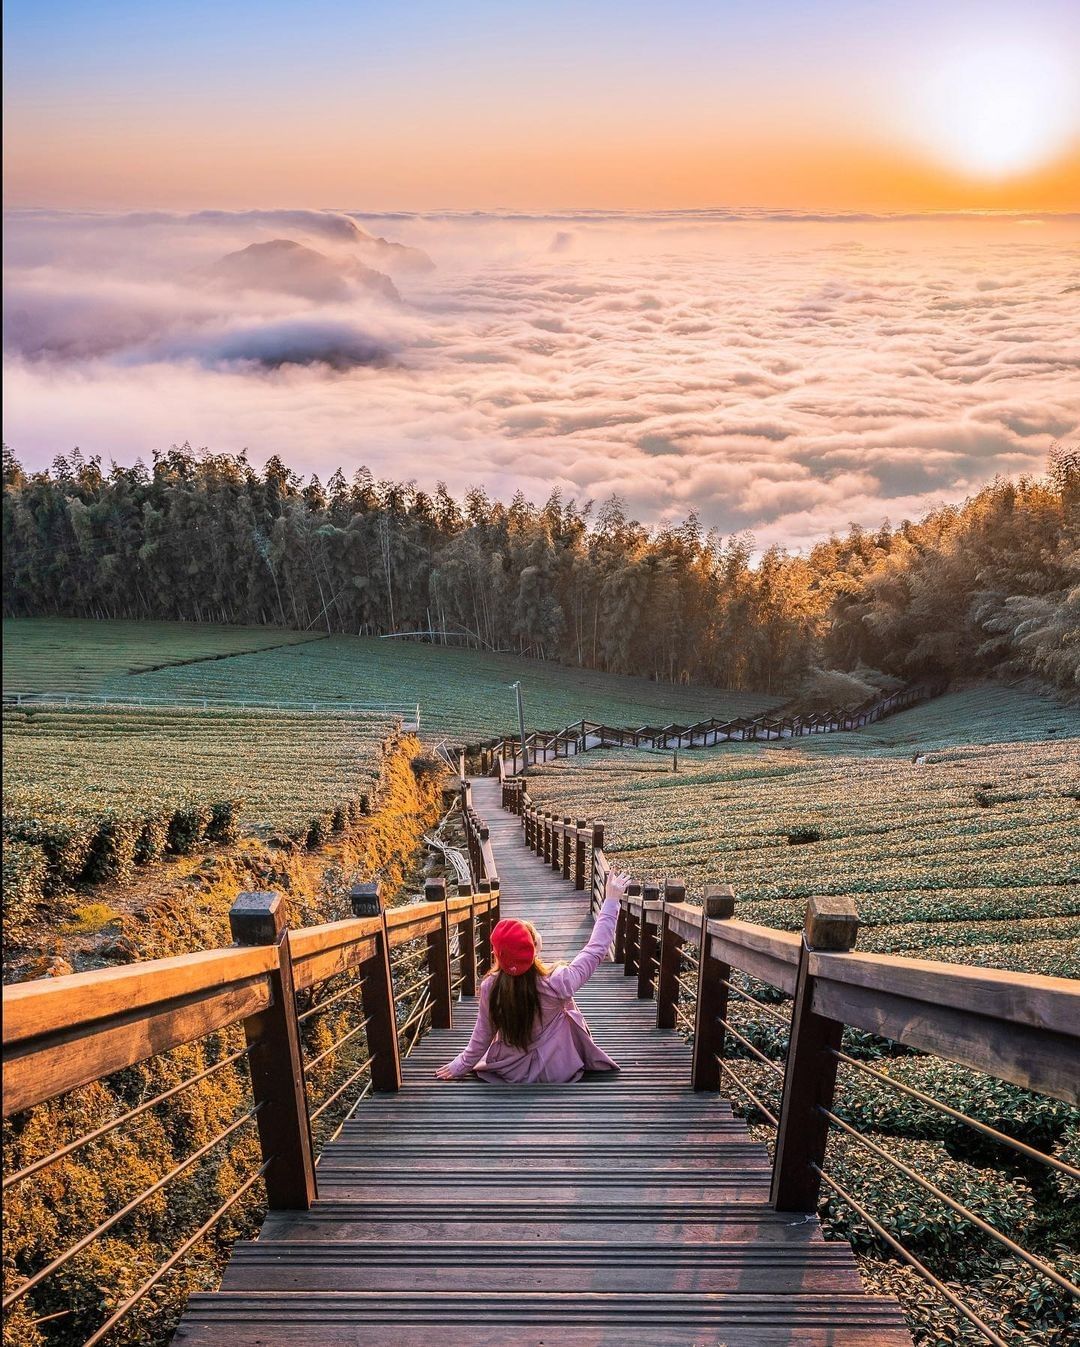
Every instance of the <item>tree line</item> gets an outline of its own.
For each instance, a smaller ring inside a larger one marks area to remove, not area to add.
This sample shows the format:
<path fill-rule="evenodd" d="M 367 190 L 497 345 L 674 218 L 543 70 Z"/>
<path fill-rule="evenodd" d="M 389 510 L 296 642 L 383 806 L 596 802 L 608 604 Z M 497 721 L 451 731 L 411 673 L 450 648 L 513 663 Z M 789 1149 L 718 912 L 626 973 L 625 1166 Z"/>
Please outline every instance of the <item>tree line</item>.
<path fill-rule="evenodd" d="M 58 615 L 259 624 L 354 634 L 428 633 L 422 638 L 518 653 L 618 673 L 776 693 L 794 690 L 813 668 L 873 669 L 907 679 L 928 674 L 1034 676 L 1068 690 L 1080 686 L 1080 451 L 1053 446 L 1045 476 L 996 480 L 961 505 L 937 508 L 919 520 L 832 536 L 799 555 L 774 545 L 757 557 L 751 535 L 716 536 L 693 513 L 679 526 L 649 529 L 630 517 L 617 497 L 597 507 L 553 494 L 539 507 L 518 494 L 507 505 L 474 488 L 458 501 L 441 484 L 431 493 L 409 483 L 375 479 L 367 469 L 304 481 L 275 456 L 258 472 L 243 455 L 217 454 L 183 445 L 127 468 L 73 451 L 42 472 L 27 473 L 5 446 L 3 464 L 3 604 L 7 616 Z"/>

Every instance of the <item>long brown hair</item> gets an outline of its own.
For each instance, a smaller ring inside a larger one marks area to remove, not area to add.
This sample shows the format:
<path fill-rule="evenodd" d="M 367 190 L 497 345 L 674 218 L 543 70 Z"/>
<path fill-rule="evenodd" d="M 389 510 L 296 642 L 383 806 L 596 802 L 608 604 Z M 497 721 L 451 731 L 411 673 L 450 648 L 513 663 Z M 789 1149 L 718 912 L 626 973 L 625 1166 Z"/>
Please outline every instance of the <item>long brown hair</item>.
<path fill-rule="evenodd" d="M 538 978 L 548 976 L 552 969 L 538 958 L 534 958 L 533 966 L 521 974 L 512 976 L 498 967 L 490 975 L 494 979 L 489 1002 L 490 1013 L 493 1024 L 503 1042 L 524 1052 L 530 1045 L 534 1026 L 540 1010 Z M 533 936 L 535 944 L 537 938 L 536 928 L 530 922 L 524 922 Z"/>

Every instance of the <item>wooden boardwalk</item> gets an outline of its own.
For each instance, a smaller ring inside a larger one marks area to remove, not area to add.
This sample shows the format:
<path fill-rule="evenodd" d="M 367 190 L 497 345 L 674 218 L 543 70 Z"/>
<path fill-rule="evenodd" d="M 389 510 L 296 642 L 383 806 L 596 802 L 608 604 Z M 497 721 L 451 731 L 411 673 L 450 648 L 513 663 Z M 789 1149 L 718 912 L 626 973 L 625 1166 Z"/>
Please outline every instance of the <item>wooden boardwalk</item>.
<path fill-rule="evenodd" d="M 184 1347 L 366 1347 L 370 1344 L 425 1347 L 613 1347 L 617 1344 L 840 1347 L 911 1347 L 895 1301 L 865 1294 L 848 1245 L 823 1241 L 816 1219 L 775 1212 L 769 1205 L 770 1161 L 723 1099 L 690 1091 L 690 1052 L 679 1034 L 655 1029 L 655 1004 L 636 999 L 636 982 L 606 963 L 577 998 L 596 1036 L 623 1069 L 570 1086 L 502 1087 L 467 1081 L 441 1084 L 432 1072 L 465 1044 L 476 1014 L 474 1001 L 455 1004 L 453 1029 L 430 1032 L 407 1061 L 402 1092 L 371 1097 L 323 1154 L 318 1172 L 320 1197 L 311 1211 L 269 1214 L 257 1241 L 236 1246 L 219 1292 L 193 1296 L 174 1341 Z M 502 883 L 502 915 L 530 918 L 544 932 L 546 957 L 571 957 L 590 933 L 587 898 L 539 861 L 521 842 L 520 821 L 500 808 L 498 783 L 484 777 L 473 782 L 473 805 L 488 823 Z"/>

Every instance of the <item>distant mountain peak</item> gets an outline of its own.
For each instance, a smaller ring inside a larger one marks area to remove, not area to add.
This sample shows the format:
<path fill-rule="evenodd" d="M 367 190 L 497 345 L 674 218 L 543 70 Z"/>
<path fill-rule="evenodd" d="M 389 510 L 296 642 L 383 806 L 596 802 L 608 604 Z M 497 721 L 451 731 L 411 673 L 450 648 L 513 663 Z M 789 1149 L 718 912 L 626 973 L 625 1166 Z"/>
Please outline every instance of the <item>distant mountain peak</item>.
<path fill-rule="evenodd" d="M 355 260 L 339 261 L 292 239 L 278 238 L 255 243 L 225 255 L 207 269 L 209 279 L 234 289 L 256 289 L 296 295 L 314 301 L 347 300 L 353 287 L 359 287 L 372 294 L 394 301 L 400 300 L 400 294 L 389 276 Z"/>

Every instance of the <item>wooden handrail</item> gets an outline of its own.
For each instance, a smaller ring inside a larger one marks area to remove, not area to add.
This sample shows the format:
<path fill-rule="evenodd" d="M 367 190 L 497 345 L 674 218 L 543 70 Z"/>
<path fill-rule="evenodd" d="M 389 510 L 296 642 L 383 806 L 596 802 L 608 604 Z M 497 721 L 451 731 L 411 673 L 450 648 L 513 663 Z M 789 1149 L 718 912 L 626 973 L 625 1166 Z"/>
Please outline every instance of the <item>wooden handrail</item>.
<path fill-rule="evenodd" d="M 561 730 L 534 730 L 526 734 L 524 743 L 533 761 L 552 751 L 557 759 L 559 745 L 575 744 L 575 753 L 594 747 L 641 745 L 654 749 L 676 748 L 713 745 L 736 736 L 743 740 L 780 738 L 785 730 L 792 736 L 829 731 L 848 730 L 877 721 L 887 715 L 943 693 L 949 684 L 946 679 L 935 679 L 872 698 L 855 708 L 779 718 L 766 712 L 756 717 L 739 717 L 722 723 L 713 717 L 687 725 L 672 723 L 666 726 L 614 727 L 579 719 Z M 480 759 L 482 772 L 488 772 L 493 761 L 501 764 L 508 755 L 515 771 L 521 751 L 521 736 L 502 736 L 468 748 L 469 755 Z M 589 737 L 600 739 L 599 745 L 588 745 Z"/>
<path fill-rule="evenodd" d="M 273 944 L 226 948 L 8 985 L 3 988 L 4 1117 L 22 1110 L 256 1015 L 271 1004 L 270 978 L 279 968 L 279 952 Z M 287 932 L 295 988 L 302 991 L 346 970 L 359 968 L 374 956 L 376 938 L 384 927 L 381 918 L 352 918 Z M 384 923 L 391 947 L 422 937 L 440 926 L 442 907 L 437 903 L 421 903 L 390 909 Z M 464 926 L 476 912 L 482 915 L 497 905 L 497 894 L 490 892 L 451 900 L 447 905 L 450 926 Z"/>

